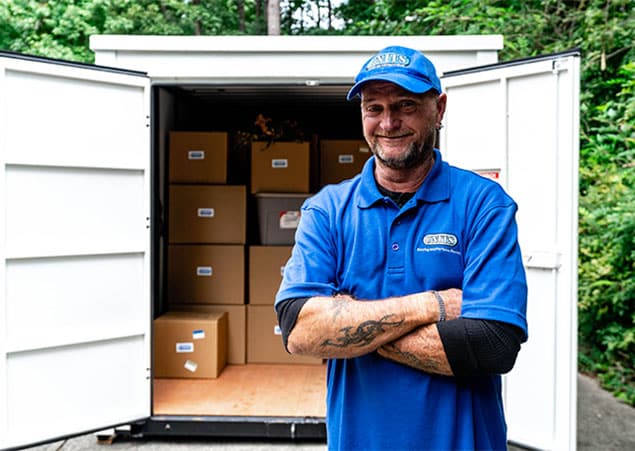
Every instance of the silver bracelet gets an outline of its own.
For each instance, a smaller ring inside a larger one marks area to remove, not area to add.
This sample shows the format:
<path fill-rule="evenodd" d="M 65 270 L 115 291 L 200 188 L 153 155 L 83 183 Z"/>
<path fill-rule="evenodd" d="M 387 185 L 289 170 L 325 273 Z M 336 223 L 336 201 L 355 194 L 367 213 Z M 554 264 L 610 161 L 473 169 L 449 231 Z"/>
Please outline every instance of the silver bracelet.
<path fill-rule="evenodd" d="M 438 302 L 439 306 L 439 322 L 447 320 L 446 319 L 446 313 L 444 300 L 438 292 L 434 290 L 432 290 L 432 292 L 436 298 Z"/>

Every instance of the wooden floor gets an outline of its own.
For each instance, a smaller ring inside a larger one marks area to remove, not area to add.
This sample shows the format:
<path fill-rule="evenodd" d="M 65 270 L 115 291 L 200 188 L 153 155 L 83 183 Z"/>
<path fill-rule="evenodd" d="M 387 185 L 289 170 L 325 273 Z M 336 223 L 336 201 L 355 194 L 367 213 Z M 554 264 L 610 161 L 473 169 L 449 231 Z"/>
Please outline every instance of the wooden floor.
<path fill-rule="evenodd" d="M 246 365 L 228 365 L 217 379 L 154 379 L 154 400 L 153 411 L 154 415 L 185 415 L 260 416 L 325 417 L 326 365 L 315 365 L 250 364 Z"/>

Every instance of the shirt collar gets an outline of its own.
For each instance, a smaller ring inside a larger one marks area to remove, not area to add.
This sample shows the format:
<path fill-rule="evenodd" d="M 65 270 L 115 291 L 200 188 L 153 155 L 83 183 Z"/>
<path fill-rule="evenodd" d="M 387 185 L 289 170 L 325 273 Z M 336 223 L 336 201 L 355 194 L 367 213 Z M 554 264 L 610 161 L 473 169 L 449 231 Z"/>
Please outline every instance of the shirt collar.
<path fill-rule="evenodd" d="M 418 201 L 431 203 L 438 202 L 449 199 L 450 193 L 449 166 L 443 162 L 439 150 L 434 150 L 435 161 L 433 166 L 422 184 L 419 188 L 414 197 Z M 383 201 L 384 197 L 379 191 L 376 185 L 374 176 L 375 162 L 375 158 L 373 155 L 365 164 L 361 173 L 361 181 L 360 188 L 357 195 L 357 205 L 361 208 L 368 208 L 377 202 Z"/>

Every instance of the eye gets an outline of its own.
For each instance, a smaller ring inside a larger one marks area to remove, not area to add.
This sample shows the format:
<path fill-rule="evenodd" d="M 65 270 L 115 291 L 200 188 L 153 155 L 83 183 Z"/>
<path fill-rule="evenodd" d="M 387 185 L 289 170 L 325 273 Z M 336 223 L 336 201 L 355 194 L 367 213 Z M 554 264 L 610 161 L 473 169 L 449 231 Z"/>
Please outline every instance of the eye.
<path fill-rule="evenodd" d="M 379 115 L 383 110 L 382 106 L 375 104 L 369 104 L 364 107 L 364 112 L 365 112 L 367 116 L 371 116 L 371 117 Z"/>
<path fill-rule="evenodd" d="M 411 100 L 403 100 L 397 103 L 397 109 L 400 113 L 409 114 L 413 113 L 417 110 L 418 106 L 418 105 L 415 101 Z"/>

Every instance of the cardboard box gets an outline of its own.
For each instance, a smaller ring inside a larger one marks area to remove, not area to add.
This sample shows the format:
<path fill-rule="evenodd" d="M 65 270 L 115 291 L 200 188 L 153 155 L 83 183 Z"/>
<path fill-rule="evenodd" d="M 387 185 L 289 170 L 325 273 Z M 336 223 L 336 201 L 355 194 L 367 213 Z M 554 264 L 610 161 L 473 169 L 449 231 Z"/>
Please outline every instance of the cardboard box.
<path fill-rule="evenodd" d="M 295 241 L 295 235 L 301 216 L 300 209 L 303 203 L 311 194 L 281 193 L 257 193 L 256 196 L 260 244 L 265 245 L 293 245 Z"/>
<path fill-rule="evenodd" d="M 251 148 L 251 193 L 265 192 L 280 193 L 309 193 L 310 189 L 310 142 L 277 142 L 273 143 L 261 142 L 253 142 Z"/>
<path fill-rule="evenodd" d="M 284 268 L 291 255 L 292 246 L 251 246 L 249 249 L 249 303 L 252 305 L 266 305 L 273 306 L 275 297 L 280 285 Z"/>
<path fill-rule="evenodd" d="M 372 154 L 366 141 L 362 140 L 322 140 L 320 143 L 320 186 L 337 183 L 347 179 L 351 178 L 360 173 L 366 161 Z"/>
<path fill-rule="evenodd" d="M 322 364 L 322 359 L 313 357 L 294 355 L 287 353 L 284 347 L 277 321 L 277 317 L 272 305 L 265 306 L 259 305 L 247 305 L 247 363 L 254 363 L 315 364 Z"/>
<path fill-rule="evenodd" d="M 153 373 L 156 378 L 215 378 L 219 376 L 226 364 L 227 346 L 227 314 L 223 312 L 217 313 L 169 312 L 154 320 L 154 352 Z"/>
<path fill-rule="evenodd" d="M 229 305 L 183 304 L 170 304 L 170 311 L 184 311 L 208 313 L 213 313 L 226 312 L 228 320 L 227 336 L 228 338 L 227 355 L 227 364 L 246 364 L 246 305 Z"/>
<path fill-rule="evenodd" d="M 245 249 L 243 245 L 168 245 L 167 271 L 168 277 L 168 299 L 170 303 L 245 304 Z"/>
<path fill-rule="evenodd" d="M 192 183 L 225 184 L 227 179 L 228 136 L 226 132 L 196 132 L 174 131 L 169 134 L 169 183 Z"/>
<path fill-rule="evenodd" d="M 169 192 L 169 243 L 241 244 L 246 244 L 246 187 L 242 185 L 170 185 Z"/>

